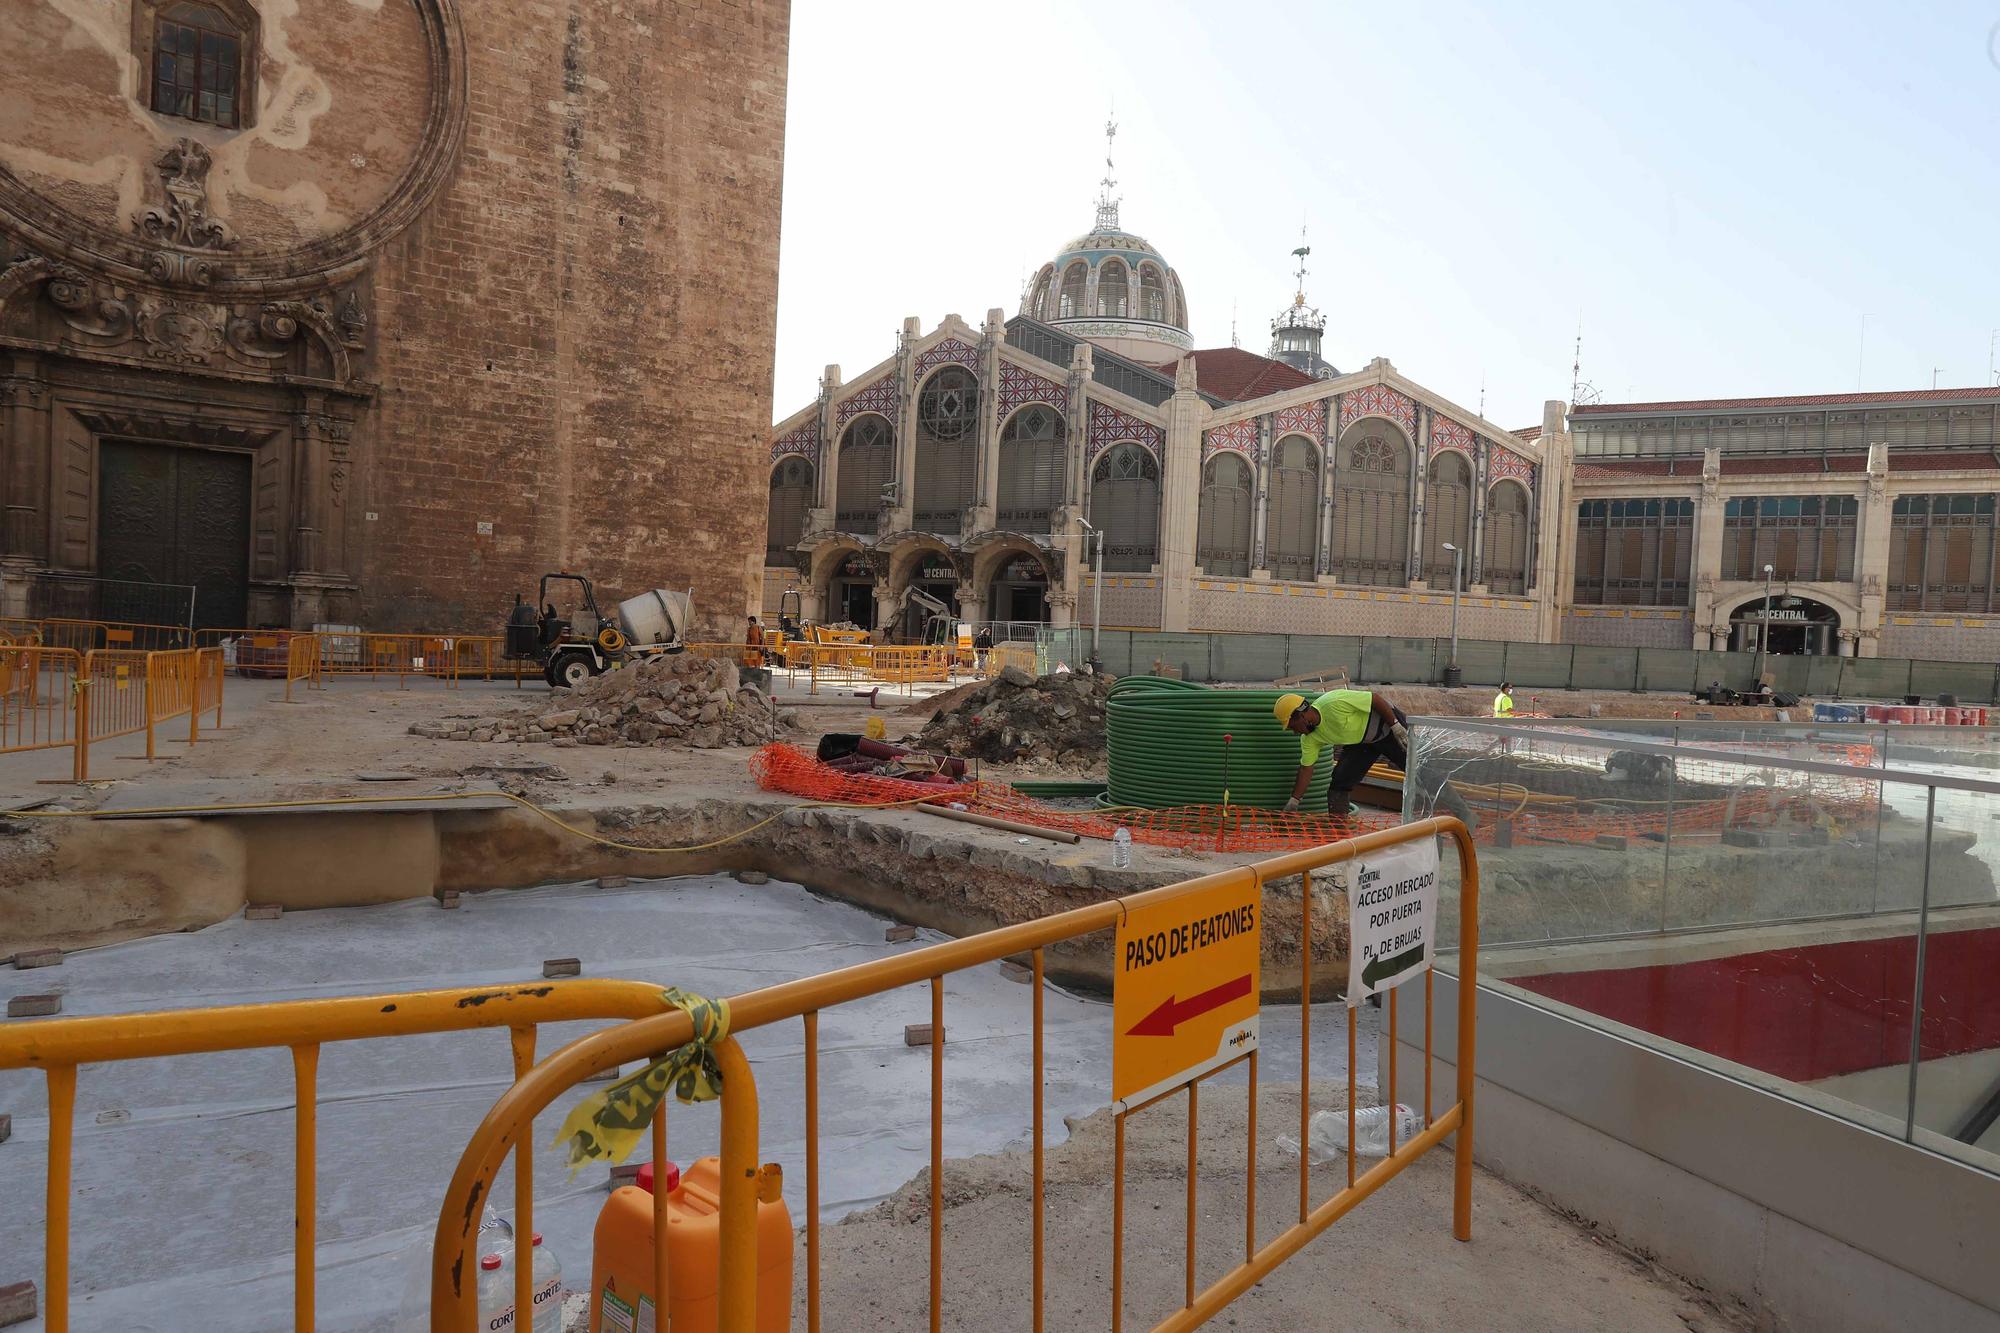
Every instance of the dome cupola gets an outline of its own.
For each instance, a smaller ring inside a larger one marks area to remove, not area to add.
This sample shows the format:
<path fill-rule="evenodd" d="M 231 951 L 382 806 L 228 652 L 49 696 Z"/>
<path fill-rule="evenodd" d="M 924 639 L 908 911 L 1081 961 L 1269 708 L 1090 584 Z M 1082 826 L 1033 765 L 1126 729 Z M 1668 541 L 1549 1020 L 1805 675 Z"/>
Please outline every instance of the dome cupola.
<path fill-rule="evenodd" d="M 1192 348 L 1183 289 L 1179 277 L 1153 245 L 1121 226 L 1109 148 L 1117 127 L 1108 123 L 1106 169 L 1092 230 L 1064 245 L 1053 261 L 1037 271 L 1023 295 L 1021 313 L 1134 360 L 1153 365 L 1174 360 Z"/>

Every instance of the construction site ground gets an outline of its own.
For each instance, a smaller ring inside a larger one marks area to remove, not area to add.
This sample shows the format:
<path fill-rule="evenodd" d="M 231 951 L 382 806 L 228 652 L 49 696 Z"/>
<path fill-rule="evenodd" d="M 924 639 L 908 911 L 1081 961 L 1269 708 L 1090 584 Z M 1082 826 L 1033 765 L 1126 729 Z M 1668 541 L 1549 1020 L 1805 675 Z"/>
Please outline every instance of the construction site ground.
<path fill-rule="evenodd" d="M 843 964 L 880 948 L 882 918 L 778 883 L 755 890 L 712 877 L 469 897 L 463 913 L 438 912 L 429 900 L 293 914 L 271 924 L 219 918 L 184 936 L 133 925 L 64 940 L 63 926 L 100 888 L 81 874 L 73 891 L 8 902 L 8 884 L 51 883 L 84 821 L 0 819 L 0 938 L 28 923 L 36 942 L 88 949 L 55 971 L 0 972 L 0 992 L 61 991 L 72 1014 L 532 979 L 543 956 L 584 955 L 588 976 L 637 976 L 722 994 Z M 69 786 L 67 752 L 0 755 L 0 805 L 75 808 L 198 789 L 287 801 L 500 787 L 564 813 L 712 805 L 708 828 L 746 817 L 746 802 L 795 803 L 755 788 L 746 747 L 698 750 L 430 740 L 409 734 L 414 721 L 486 717 L 547 698 L 546 687 L 337 681 L 283 703 L 281 683 L 230 678 L 222 728 L 194 747 L 168 740 L 149 764 L 138 736 L 92 747 L 92 785 Z M 1503 1183 L 1482 1175 L 1474 1245 L 1451 1241 L 1444 1157 L 1392 1186 L 1216 1322 L 1245 1329 L 1322 1326 L 1332 1309 L 1400 1327 L 1665 1328 L 1728 1326 L 1692 1289 L 1589 1235 Z M 135 1317 L 163 1300 L 205 1300 L 213 1272 L 277 1300 L 286 1288 L 287 1226 L 188 1227 L 137 1271 L 130 1262 L 164 1235 L 156 1220 L 203 1205 L 166 1179 L 232 1183 L 204 1199 L 272 1196 L 242 1217 L 289 1197 L 289 1081 L 282 1052 L 182 1084 L 167 1072 L 88 1074 L 79 1100 L 79 1181 L 101 1204 L 79 1209 L 78 1274 L 94 1274 L 100 1313 Z M 411 1046 L 368 1056 L 352 1110 L 325 1119 L 320 1142 L 386 1179 L 419 1158 L 420 1178 L 440 1185 L 466 1133 L 505 1079 L 504 1041 L 460 1077 Z M 903 1008 L 888 1003 L 863 1021 L 853 1095 L 835 1098 L 847 1139 L 823 1158 L 857 1173 L 830 1193 L 829 1221 L 921 1178 L 921 1082 L 874 1077 L 863 1065 L 926 1067 L 922 1052 L 901 1048 Z M 1027 1206 L 1020 1159 L 981 1157 L 947 1169 L 953 1327 L 1013 1327 L 1026 1250 L 1006 1219 Z M 913 1182 L 895 1201 L 827 1230 L 828 1309 L 892 1328 L 921 1327 L 925 1229 L 911 1220 Z M 1052 1160 L 1051 1327 L 1099 1324 L 1109 1250 L 1079 1241 L 1093 1225 L 1108 1235 L 1109 1130 L 1099 1114 Z M 1179 1291 L 1181 1138 L 1171 1101 L 1136 1121 L 1126 1249 L 1132 1327 L 1166 1314 Z M 1222 857 L 1138 847 L 1133 871 L 1109 872 L 1104 844 L 1017 846 L 1013 837 L 898 812 L 840 812 L 847 830 L 893 827 L 957 846 L 959 893 L 979 893 L 980 867 L 1065 862 L 1081 895 L 1119 892 L 1202 873 Z M 427 1193 L 416 1191 L 385 1220 L 366 1188 L 322 1192 L 344 1221 L 322 1230 L 323 1291 L 381 1283 L 391 1254 L 419 1236 Z M 1203 1097 L 1203 1280 L 1210 1280 L 1241 1240 L 1241 1167 L 1225 1160 L 1241 1089 Z M 1296 1070 L 1296 1006 L 1267 1006 L 1259 1184 L 1263 1235 L 1285 1223 L 1287 1192 L 1285 1050 Z M 1109 1018 L 1101 998 L 1063 993 L 1059 1011 L 1078 1044 L 1051 1078 L 1050 1128 L 1101 1103 Z M 47 1125 L 40 1077 L 0 1073 L 0 1110 L 14 1113 L 13 1140 L 0 1148 L 0 1196 L 37 1198 Z M 968 1024 L 993 1028 L 1003 1053 L 1022 1045 L 1026 987 L 1004 980 L 953 997 L 946 1077 L 965 1079 L 987 1055 L 953 1049 Z M 882 706 L 785 690 L 782 702 L 799 707 L 799 744 L 882 717 L 891 740 L 922 727 L 921 704 L 884 695 Z M 598 1184 L 565 1181 L 548 1153 L 548 1222 L 559 1225 L 572 1287 L 581 1285 Z M 961 1093 L 946 1112 L 980 1129 L 946 1138 L 954 1156 L 1025 1148 L 1026 1097 L 994 1118 Z M 762 1057 L 790 1063 L 765 1111 L 790 1194 L 804 1179 L 781 1117 L 795 1114 L 796 1035 Z M 17 1210 L 0 1243 L 0 1284 L 39 1275 L 39 1210 Z M 1687 699 L 1571 694 L 1560 711 L 1577 716 L 1692 715 Z M 1389 690 L 1409 712 L 1485 713 L 1491 691 Z M 1314 1024 L 1314 1075 L 1345 1068 L 1338 1007 Z M 716 944 L 747 912 L 771 914 L 748 949 Z M 1076 771 L 988 766 L 989 778 L 1082 776 Z M 712 1126 L 673 1140 L 676 1158 L 700 1149 Z M 134 1159 L 176 1162 L 175 1171 L 128 1176 Z M 346 1120 L 379 1102 L 388 1120 Z M 298 969 L 302 955 L 331 965 L 325 975 Z M 164 1149 L 143 1139 L 160 1131 L 180 1140 Z M 391 1318 L 373 1287 L 371 1319 Z M 206 1234 L 218 1247 L 180 1254 Z M 212 1156 L 218 1176 L 187 1168 Z M 218 1138 L 203 1123 L 237 1125 Z"/>

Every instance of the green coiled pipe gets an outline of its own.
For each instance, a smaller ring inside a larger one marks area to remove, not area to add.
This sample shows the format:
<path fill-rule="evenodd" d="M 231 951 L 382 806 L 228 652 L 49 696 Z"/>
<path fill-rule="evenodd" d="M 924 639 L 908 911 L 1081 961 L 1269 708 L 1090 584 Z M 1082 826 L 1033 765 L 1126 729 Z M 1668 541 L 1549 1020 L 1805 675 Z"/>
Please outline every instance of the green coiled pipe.
<path fill-rule="evenodd" d="M 1273 714 L 1274 703 L 1285 691 L 1274 689 L 1217 689 L 1164 677 L 1130 676 L 1116 682 L 1107 699 L 1108 804 L 1152 808 L 1224 804 L 1226 750 L 1229 803 L 1279 809 L 1289 797 L 1299 761 L 1299 737 L 1279 726 Z M 1328 754 L 1315 771 L 1301 808 L 1316 812 L 1324 809 L 1332 762 Z"/>

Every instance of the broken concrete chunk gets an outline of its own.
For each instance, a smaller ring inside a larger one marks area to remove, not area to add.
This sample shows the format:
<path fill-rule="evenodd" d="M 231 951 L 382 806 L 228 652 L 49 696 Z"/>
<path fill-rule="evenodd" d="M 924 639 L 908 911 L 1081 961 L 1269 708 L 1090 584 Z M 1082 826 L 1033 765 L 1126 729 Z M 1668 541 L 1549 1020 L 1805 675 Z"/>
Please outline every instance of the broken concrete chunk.
<path fill-rule="evenodd" d="M 887 928 L 885 932 L 885 942 L 907 942 L 915 939 L 915 926 L 908 924 L 899 924 Z"/>
<path fill-rule="evenodd" d="M 746 869 L 735 872 L 734 878 L 740 883 L 751 886 L 763 885 L 769 882 L 769 873 L 760 870 Z"/>
<path fill-rule="evenodd" d="M 933 1028 L 930 1023 L 907 1025 L 904 1033 L 906 1046 L 913 1047 L 930 1046 L 933 1039 Z M 944 1033 L 940 1030 L 937 1035 L 940 1043 L 944 1040 Z"/>
<path fill-rule="evenodd" d="M 24 1322 L 36 1317 L 38 1312 L 36 1283 L 25 1280 L 0 1286 L 0 1327 Z"/>
<path fill-rule="evenodd" d="M 50 994 L 18 995 L 8 1001 L 7 1017 L 14 1018 L 53 1016 L 61 1011 L 61 994 Z"/>
<path fill-rule="evenodd" d="M 626 875 L 601 875 L 597 880 L 597 887 L 601 889 L 617 889 L 630 886 L 630 879 Z"/>
<path fill-rule="evenodd" d="M 545 960 L 543 966 L 543 977 L 548 978 L 576 977 L 581 975 L 580 959 L 572 957 Z"/>
<path fill-rule="evenodd" d="M 456 890 L 442 890 L 435 895 L 440 909 L 458 909 L 461 904 L 461 893 Z"/>
<path fill-rule="evenodd" d="M 64 960 L 64 953 L 58 948 L 43 948 L 23 951 L 14 955 L 13 961 L 16 968 L 22 970 L 41 967 L 60 966 Z"/>

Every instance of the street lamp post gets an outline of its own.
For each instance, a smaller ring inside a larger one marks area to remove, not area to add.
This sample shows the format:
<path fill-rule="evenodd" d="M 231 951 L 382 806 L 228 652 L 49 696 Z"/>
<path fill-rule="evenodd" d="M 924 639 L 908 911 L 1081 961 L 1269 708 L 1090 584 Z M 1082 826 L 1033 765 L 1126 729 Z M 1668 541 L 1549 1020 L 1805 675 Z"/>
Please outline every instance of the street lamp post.
<path fill-rule="evenodd" d="M 1094 670 L 1101 670 L 1101 659 L 1099 655 L 1103 577 L 1103 555 L 1104 533 L 1079 516 L 1077 521 L 1094 541 L 1093 596 L 1091 652 L 1090 663 Z"/>
<path fill-rule="evenodd" d="M 1448 542 L 1443 544 L 1443 549 L 1454 554 L 1454 575 L 1451 617 L 1451 638 L 1450 659 L 1445 671 L 1444 684 L 1448 687 L 1458 687 L 1462 682 L 1462 673 L 1457 659 L 1458 639 L 1458 623 L 1464 551 Z"/>
<path fill-rule="evenodd" d="M 1770 612 L 1771 582 L 1774 566 L 1768 563 L 1763 566 L 1764 585 L 1763 612 L 1758 635 L 1758 647 L 1753 674 L 1753 689 L 1761 683 L 1763 662 L 1767 651 Z"/>

